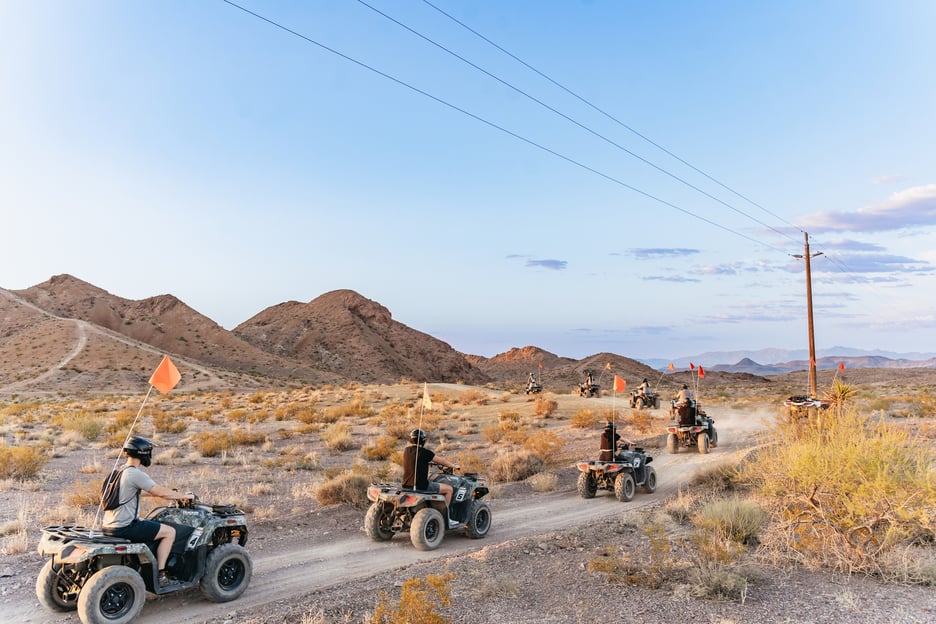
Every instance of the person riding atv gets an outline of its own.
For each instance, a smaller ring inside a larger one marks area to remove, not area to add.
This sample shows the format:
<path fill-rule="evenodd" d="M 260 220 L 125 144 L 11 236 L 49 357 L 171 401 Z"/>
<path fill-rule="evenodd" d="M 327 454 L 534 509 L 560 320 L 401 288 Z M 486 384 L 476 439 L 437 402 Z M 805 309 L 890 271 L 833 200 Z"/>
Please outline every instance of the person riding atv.
<path fill-rule="evenodd" d="M 543 387 L 538 381 L 535 372 L 530 372 L 528 376 L 528 381 L 527 385 L 525 389 L 525 394 L 538 393 L 542 391 Z"/>
<path fill-rule="evenodd" d="M 579 385 L 578 391 L 579 396 L 587 398 L 592 397 L 600 397 L 600 385 L 594 381 L 593 373 L 590 369 L 586 369 L 583 383 Z"/>
<path fill-rule="evenodd" d="M 654 393 L 648 379 L 644 377 L 643 381 L 638 388 L 631 393 L 630 408 L 642 409 L 642 407 L 659 408 L 659 396 Z"/>

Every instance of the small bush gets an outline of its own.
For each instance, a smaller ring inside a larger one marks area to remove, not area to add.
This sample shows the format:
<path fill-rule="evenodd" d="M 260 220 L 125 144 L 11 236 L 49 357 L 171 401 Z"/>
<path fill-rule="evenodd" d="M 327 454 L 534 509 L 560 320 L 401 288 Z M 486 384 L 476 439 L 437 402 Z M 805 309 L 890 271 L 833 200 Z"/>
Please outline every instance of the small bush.
<path fill-rule="evenodd" d="M 564 441 L 555 431 L 545 430 L 539 430 L 529 435 L 523 443 L 524 448 L 542 457 L 550 457 L 555 455 L 561 450 L 564 445 Z"/>
<path fill-rule="evenodd" d="M 49 459 L 49 455 L 42 449 L 36 446 L 9 446 L 4 442 L 0 442 L 0 479 L 28 480 L 34 478 L 41 470 Z"/>
<path fill-rule="evenodd" d="M 768 514 L 753 502 L 737 497 L 714 501 L 703 506 L 696 520 L 696 524 L 704 530 L 713 532 L 720 537 L 742 544 L 756 544 L 758 534 L 768 521 Z"/>
<path fill-rule="evenodd" d="M 545 472 L 532 475 L 527 479 L 532 489 L 537 492 L 549 492 L 554 491 L 558 483 L 558 477 L 555 473 L 549 472 Z"/>
<path fill-rule="evenodd" d="M 466 405 L 469 405 L 473 403 L 479 405 L 487 405 L 491 399 L 490 395 L 486 392 L 475 389 L 469 389 L 461 392 L 457 397 L 456 402 Z"/>
<path fill-rule="evenodd" d="M 353 447 L 353 442 L 351 432 L 351 426 L 346 423 L 332 423 L 319 435 L 328 449 L 336 451 L 342 451 L 347 450 Z"/>
<path fill-rule="evenodd" d="M 498 426 L 492 424 L 486 426 L 481 429 L 482 436 L 490 442 L 495 443 L 499 442 L 504 437 L 504 430 Z"/>
<path fill-rule="evenodd" d="M 497 456 L 491 464 L 489 473 L 491 478 L 497 481 L 521 481 L 543 470 L 545 463 L 542 457 L 529 450 L 521 450 L 514 452 L 510 452 Z"/>
<path fill-rule="evenodd" d="M 558 407 L 558 403 L 554 400 L 538 397 L 535 401 L 534 405 L 535 415 L 540 418 L 548 418 L 555 412 Z"/>
<path fill-rule="evenodd" d="M 570 422 L 571 426 L 584 429 L 592 429 L 598 426 L 599 422 L 600 422 L 597 414 L 593 411 L 589 409 L 581 409 L 572 415 Z"/>
<path fill-rule="evenodd" d="M 376 604 L 374 613 L 367 620 L 367 624 L 450 624 L 453 619 L 439 614 L 439 607 L 447 607 L 451 605 L 451 585 L 455 578 L 454 574 L 448 573 L 444 575 L 429 574 L 425 579 L 413 578 L 404 582 L 399 601 L 395 604 L 385 592 L 381 592 Z"/>
<path fill-rule="evenodd" d="M 362 452 L 365 458 L 372 460 L 384 460 L 388 459 L 397 446 L 399 439 L 394 436 L 384 435 L 373 442 L 363 447 Z"/>
<path fill-rule="evenodd" d="M 159 433 L 181 433 L 185 431 L 188 426 L 185 420 L 177 417 L 173 414 L 165 411 L 164 413 L 154 414 L 152 419 L 154 430 Z"/>
<path fill-rule="evenodd" d="M 366 508 L 369 503 L 367 496 L 367 489 L 370 484 L 370 479 L 360 474 L 349 471 L 345 471 L 329 479 L 315 488 L 315 498 L 322 505 L 346 504 L 359 509 Z"/>

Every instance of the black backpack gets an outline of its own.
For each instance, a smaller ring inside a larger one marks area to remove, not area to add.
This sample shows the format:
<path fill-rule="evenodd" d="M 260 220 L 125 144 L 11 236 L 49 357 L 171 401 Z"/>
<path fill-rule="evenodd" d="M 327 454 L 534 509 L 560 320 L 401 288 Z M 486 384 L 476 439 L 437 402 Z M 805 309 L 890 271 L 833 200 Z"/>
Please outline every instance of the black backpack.
<path fill-rule="evenodd" d="M 123 466 L 120 468 L 112 471 L 104 480 L 101 487 L 101 508 L 106 511 L 115 510 L 123 503 L 119 500 L 120 488 L 120 480 L 123 470 L 128 466 Z"/>

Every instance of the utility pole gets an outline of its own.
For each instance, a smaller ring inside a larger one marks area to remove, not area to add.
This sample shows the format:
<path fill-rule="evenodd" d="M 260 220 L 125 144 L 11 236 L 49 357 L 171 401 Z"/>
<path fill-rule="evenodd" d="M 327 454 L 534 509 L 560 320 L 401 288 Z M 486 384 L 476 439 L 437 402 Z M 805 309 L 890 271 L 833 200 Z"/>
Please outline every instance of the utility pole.
<path fill-rule="evenodd" d="M 808 232 L 804 232 L 805 245 L 803 255 L 793 255 L 793 257 L 800 259 L 805 259 L 807 310 L 808 338 L 809 346 L 809 386 L 810 398 L 817 398 L 816 360 L 813 315 L 812 290 L 811 283 L 811 257 L 822 255 L 822 252 L 810 253 Z"/>

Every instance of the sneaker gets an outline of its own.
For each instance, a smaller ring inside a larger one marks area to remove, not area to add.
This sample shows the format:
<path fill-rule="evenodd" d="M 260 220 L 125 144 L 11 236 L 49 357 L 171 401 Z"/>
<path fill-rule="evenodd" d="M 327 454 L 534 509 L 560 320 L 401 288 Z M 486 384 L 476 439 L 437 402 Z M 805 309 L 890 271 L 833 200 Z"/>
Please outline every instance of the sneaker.
<path fill-rule="evenodd" d="M 455 528 L 459 526 L 460 524 L 459 522 L 450 518 L 448 521 L 448 528 Z"/>
<path fill-rule="evenodd" d="M 164 588 L 173 585 L 180 583 L 177 580 L 169 578 L 165 571 L 160 571 L 158 577 L 158 583 L 160 588 Z"/>

